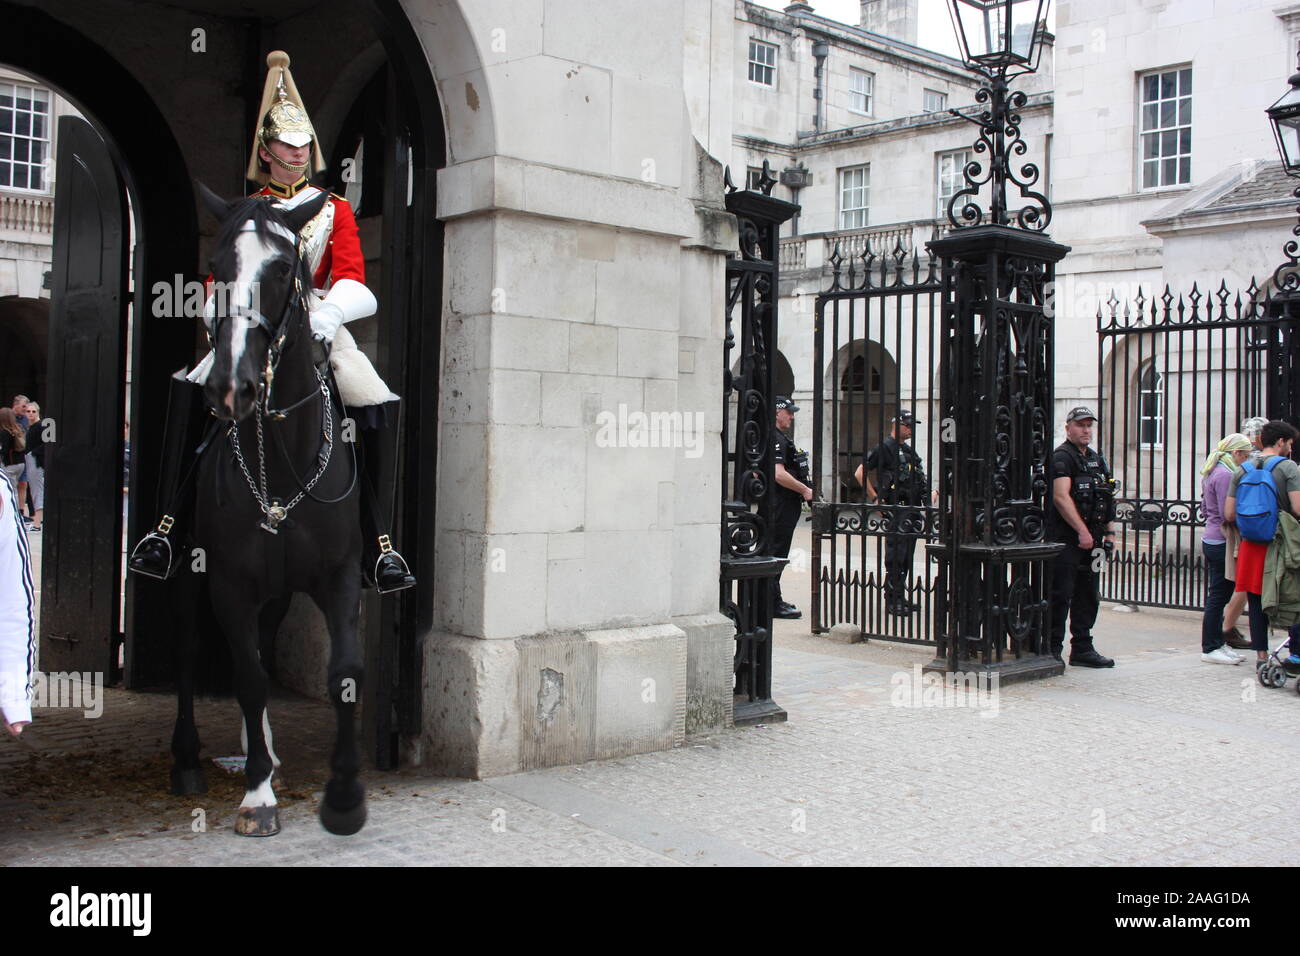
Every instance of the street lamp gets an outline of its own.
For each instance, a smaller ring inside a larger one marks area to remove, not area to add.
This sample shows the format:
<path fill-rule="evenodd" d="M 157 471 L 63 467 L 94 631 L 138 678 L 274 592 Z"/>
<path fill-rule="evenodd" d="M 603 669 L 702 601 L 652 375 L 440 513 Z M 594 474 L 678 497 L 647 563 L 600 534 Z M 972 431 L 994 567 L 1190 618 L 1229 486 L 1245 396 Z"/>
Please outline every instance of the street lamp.
<path fill-rule="evenodd" d="M 1290 176 L 1300 177 L 1300 51 L 1298 51 L 1298 72 L 1291 76 L 1289 81 L 1290 89 L 1270 107 L 1266 111 L 1272 125 L 1285 172 Z"/>
<path fill-rule="evenodd" d="M 1051 0 L 949 0 L 951 14 L 963 56 L 968 68 L 992 76 L 998 73 L 1007 76 L 1036 71 L 1042 47 L 1039 25 L 1044 21 Z"/>
<path fill-rule="evenodd" d="M 981 133 L 973 148 L 976 155 L 962 170 L 965 185 L 950 198 L 946 215 L 954 230 L 987 222 L 1039 231 L 1046 229 L 1052 214 L 1046 196 L 1033 190 L 1041 173 L 1036 164 L 1026 163 L 1014 169 L 1010 157 L 1023 155 L 1028 149 L 1021 137 L 1019 109 L 1028 101 L 1023 91 L 1010 92 L 1007 78 L 1036 71 L 1042 54 L 1044 22 L 1051 0 L 947 0 L 965 65 L 986 81 L 976 94 L 977 103 L 989 105 L 976 116 L 968 116 L 952 108 L 948 113 L 978 125 Z M 1021 197 L 1031 201 L 1012 215 L 1006 207 L 1006 183 L 1018 186 Z M 992 188 L 987 215 L 977 202 L 981 189 L 988 184 Z M 989 155 L 987 161 L 979 160 L 980 153 Z"/>
<path fill-rule="evenodd" d="M 1070 251 L 1044 234 L 1052 213 L 1045 194 L 1034 191 L 1041 174 L 1036 164 L 1013 162 L 1029 150 L 1019 130 L 1026 94 L 1008 89 L 1008 77 L 1035 71 L 1041 54 L 1049 0 L 947 0 L 966 66 L 981 77 L 975 116 L 949 111 L 979 127 L 972 158 L 962 169 L 964 184 L 948 202 L 949 235 L 926 243 L 932 257 L 942 261 L 943 299 L 940 359 L 940 411 L 952 437 L 939 445 L 940 541 L 927 547 L 939 566 L 936 589 L 943 597 L 936 609 L 937 655 L 925 668 L 931 672 L 999 674 L 1002 682 L 1059 675 L 1065 667 L 1052 653 L 1049 584 L 1051 565 L 1064 546 L 1047 538 L 1045 527 L 1051 501 L 1051 444 L 1054 401 L 1054 319 L 1051 304 L 1056 265 Z M 1017 186 L 1024 203 L 1009 211 L 1006 194 L 1008 183 Z M 987 212 L 980 206 L 982 189 L 990 191 Z"/>
<path fill-rule="evenodd" d="M 1273 129 L 1284 170 L 1288 176 L 1300 178 L 1300 50 L 1298 50 L 1298 72 L 1289 78 L 1290 89 L 1272 105 L 1266 111 Z M 1279 265 L 1273 274 L 1273 282 L 1277 291 L 1285 293 L 1300 293 L 1300 272 L 1298 272 L 1300 245 L 1293 239 L 1284 245 L 1283 251 L 1288 260 Z M 1293 235 L 1300 236 L 1300 223 L 1292 229 Z M 1300 186 L 1292 193 L 1295 198 L 1300 199 Z"/>

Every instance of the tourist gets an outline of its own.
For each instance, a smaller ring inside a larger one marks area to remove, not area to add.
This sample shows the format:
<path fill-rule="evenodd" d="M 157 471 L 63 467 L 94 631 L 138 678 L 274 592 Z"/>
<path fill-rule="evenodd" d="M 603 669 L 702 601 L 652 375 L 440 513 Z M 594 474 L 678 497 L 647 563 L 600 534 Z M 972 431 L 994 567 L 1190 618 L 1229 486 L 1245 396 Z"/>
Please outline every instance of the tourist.
<path fill-rule="evenodd" d="M 1252 447 L 1251 441 L 1244 434 L 1234 433 L 1221 440 L 1202 466 L 1202 508 L 1205 518 L 1202 548 L 1207 574 L 1207 586 L 1202 627 L 1202 660 L 1209 663 L 1238 664 L 1245 659 L 1232 650 L 1223 629 L 1223 611 L 1233 591 L 1234 582 L 1225 578 L 1225 558 L 1228 546 L 1223 527 L 1223 506 L 1232 477 L 1241 471 Z"/>

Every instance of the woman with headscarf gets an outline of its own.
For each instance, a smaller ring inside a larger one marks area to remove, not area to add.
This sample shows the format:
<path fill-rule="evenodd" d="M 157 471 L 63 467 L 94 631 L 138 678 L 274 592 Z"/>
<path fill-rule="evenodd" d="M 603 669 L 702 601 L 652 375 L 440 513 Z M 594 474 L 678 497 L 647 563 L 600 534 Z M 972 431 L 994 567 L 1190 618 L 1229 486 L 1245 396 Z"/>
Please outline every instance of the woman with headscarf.
<path fill-rule="evenodd" d="M 1221 440 L 1202 466 L 1202 507 L 1205 518 L 1205 528 L 1202 539 L 1202 549 L 1207 571 L 1207 588 L 1202 628 L 1202 660 L 1209 663 L 1238 664 L 1245 659 L 1229 647 L 1224 629 L 1223 613 L 1233 592 L 1234 582 L 1225 578 L 1225 562 L 1227 543 L 1223 527 L 1223 504 L 1233 478 L 1247 459 L 1253 446 L 1250 439 L 1243 434 L 1233 433 Z"/>

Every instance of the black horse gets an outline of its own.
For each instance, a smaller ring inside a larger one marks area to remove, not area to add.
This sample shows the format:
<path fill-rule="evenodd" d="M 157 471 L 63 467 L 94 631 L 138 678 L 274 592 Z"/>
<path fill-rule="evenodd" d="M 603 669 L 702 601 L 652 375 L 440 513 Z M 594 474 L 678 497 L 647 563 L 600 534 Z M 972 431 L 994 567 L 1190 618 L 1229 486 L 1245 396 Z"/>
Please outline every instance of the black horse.
<path fill-rule="evenodd" d="M 261 663 L 296 591 L 307 594 L 324 613 L 331 640 L 327 687 L 337 715 L 337 735 L 320 815 L 323 826 L 334 834 L 355 834 L 367 817 L 353 717 L 363 674 L 357 634 L 361 585 L 358 569 L 361 550 L 356 463 L 351 444 L 340 439 L 342 412 L 316 363 L 307 309 L 311 276 L 297 249 L 297 232 L 321 209 L 325 196 L 283 214 L 263 197 L 224 201 L 200 185 L 205 204 L 222 224 L 212 262 L 213 292 L 208 320 L 214 355 L 203 393 L 219 424 L 197 464 L 194 539 L 204 556 L 211 607 L 232 651 L 235 690 L 244 720 L 247 790 L 236 819 L 237 834 L 269 837 L 280 830 L 271 777 L 279 762 L 274 753 L 266 710 L 268 677 Z M 193 714 L 193 665 L 197 640 L 194 628 L 181 628 L 178 716 L 173 738 L 172 792 L 189 793 L 205 791 Z"/>

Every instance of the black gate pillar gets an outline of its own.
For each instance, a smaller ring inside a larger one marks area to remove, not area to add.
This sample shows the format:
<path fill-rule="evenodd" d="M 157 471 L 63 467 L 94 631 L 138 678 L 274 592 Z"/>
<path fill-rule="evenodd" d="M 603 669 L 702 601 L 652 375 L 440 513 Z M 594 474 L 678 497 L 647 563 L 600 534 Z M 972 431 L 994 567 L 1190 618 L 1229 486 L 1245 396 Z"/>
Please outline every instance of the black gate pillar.
<path fill-rule="evenodd" d="M 738 219 L 739 249 L 726 263 L 727 303 L 723 372 L 722 487 L 720 607 L 736 624 L 734 724 L 739 725 L 786 720 L 786 713 L 771 699 L 773 583 L 787 562 L 771 555 L 771 528 L 775 491 L 772 431 L 775 426 L 773 358 L 776 351 L 780 225 L 798 212 L 800 206 L 769 196 L 775 182 L 765 161 L 759 191 L 737 191 L 727 173 L 726 209 Z"/>
<path fill-rule="evenodd" d="M 932 255 L 941 257 L 944 295 L 941 371 L 940 541 L 928 547 L 941 566 L 936 626 L 939 653 L 926 670 L 998 675 L 1003 682 L 1062 674 L 1065 666 L 1051 655 L 1049 598 L 1051 561 L 1063 546 L 1046 540 L 1046 508 L 1050 508 L 1054 364 L 1052 298 L 1055 265 L 1069 250 L 1043 235 L 1001 224 L 958 229 L 953 235 L 928 243 Z"/>

